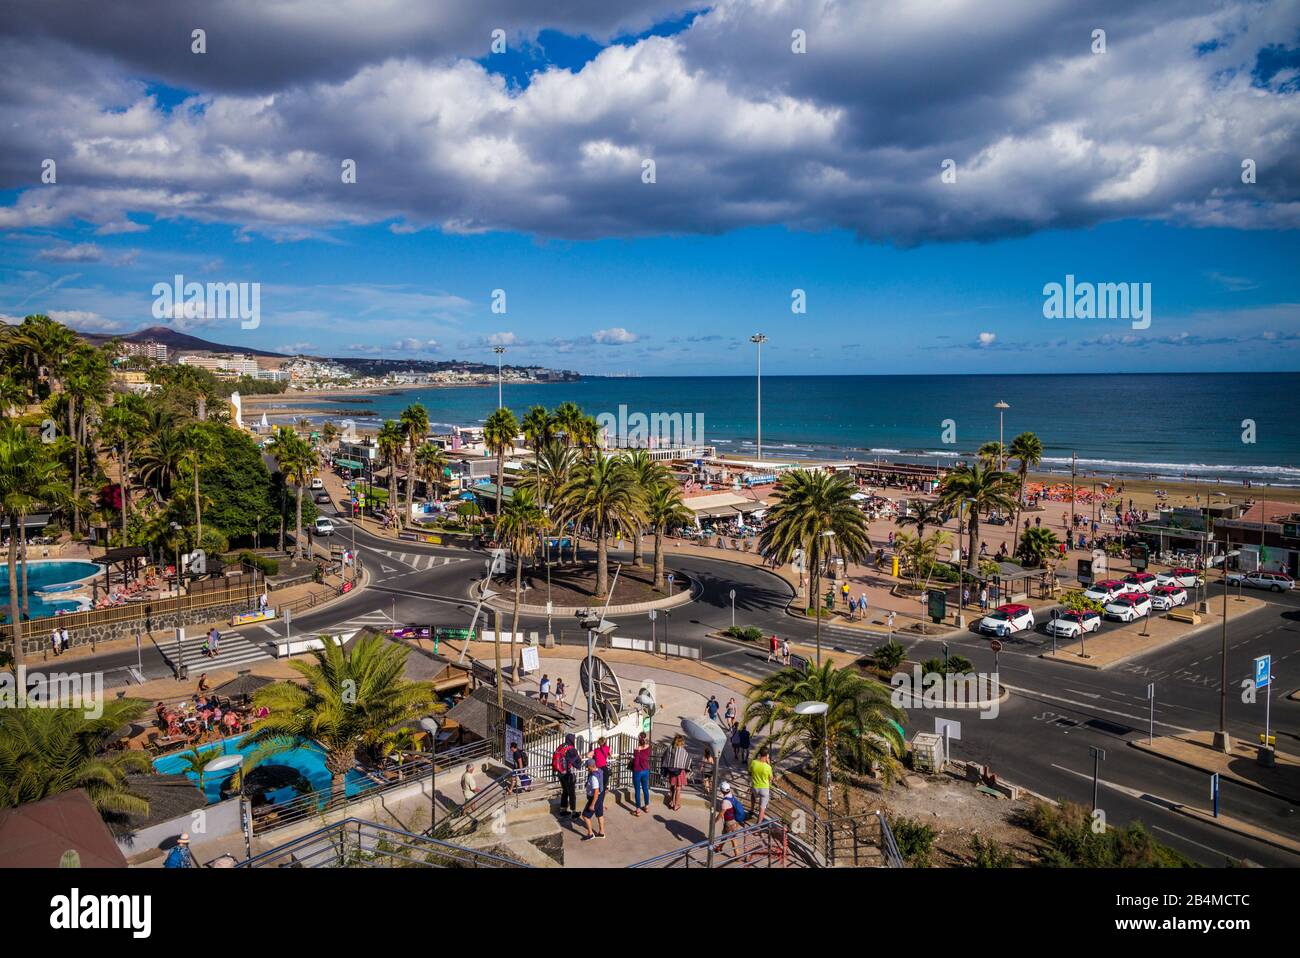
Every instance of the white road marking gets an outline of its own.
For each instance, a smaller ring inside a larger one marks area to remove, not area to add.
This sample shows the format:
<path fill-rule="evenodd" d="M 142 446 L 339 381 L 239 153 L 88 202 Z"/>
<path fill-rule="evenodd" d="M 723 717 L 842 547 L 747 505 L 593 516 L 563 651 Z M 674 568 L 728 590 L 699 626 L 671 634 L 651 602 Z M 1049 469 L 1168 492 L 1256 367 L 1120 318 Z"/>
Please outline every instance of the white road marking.
<path fill-rule="evenodd" d="M 1076 706 L 1085 710 L 1091 709 L 1145 723 L 1149 723 L 1149 716 L 1140 716 L 1105 708 L 1093 703 L 1084 703 L 1038 691 L 1014 686 L 1002 682 L 1002 687 L 1009 690 L 1023 695 L 1043 698 Z M 1157 720 L 1155 724 L 1174 729 L 1186 733 L 1192 733 L 1196 730 Z"/>

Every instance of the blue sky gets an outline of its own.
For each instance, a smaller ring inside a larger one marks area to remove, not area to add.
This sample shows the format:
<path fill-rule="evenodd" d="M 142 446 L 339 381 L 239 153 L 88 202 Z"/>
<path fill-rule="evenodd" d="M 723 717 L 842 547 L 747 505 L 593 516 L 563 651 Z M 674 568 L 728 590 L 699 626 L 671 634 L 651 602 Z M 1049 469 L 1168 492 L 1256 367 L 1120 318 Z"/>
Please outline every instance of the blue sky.
<path fill-rule="evenodd" d="M 354 37 L 343 25 L 315 24 L 324 57 L 254 69 L 232 59 L 258 53 L 213 47 L 205 60 L 184 50 L 162 56 L 137 46 L 128 21 L 98 33 L 36 31 L 37 13 L 0 41 L 11 82 L 0 85 L 0 105 L 16 133 L 0 155 L 0 314 L 7 322 L 40 310 L 90 332 L 127 332 L 151 324 L 154 282 L 260 282 L 262 318 L 254 331 L 228 319 L 167 320 L 215 342 L 321 355 L 484 360 L 503 342 L 509 361 L 605 373 L 748 373 L 754 363 L 749 334 L 765 332 L 764 369 L 773 373 L 1274 370 L 1300 369 L 1300 242 L 1297 238 L 1300 16 L 1273 5 L 1165 11 L 1114 6 L 1109 51 L 1099 59 L 1065 3 L 1048 20 L 1013 16 L 999 39 L 1017 54 L 988 60 L 960 44 L 915 64 L 916 24 L 871 3 L 852 16 L 809 3 L 789 16 L 746 5 L 594 4 L 561 30 L 504 1 L 495 21 L 394 25 L 391 35 Z M 1045 320 L 1042 287 L 1069 274 L 1081 281 L 1151 283 L 1152 323 L 1140 332 L 1121 320 Z M 876 78 L 848 74 L 871 42 L 896 61 Z M 249 12 L 211 34 L 278 42 Z M 806 61 L 786 50 L 791 23 L 808 24 Z M 425 25 L 450 46 L 422 52 L 408 47 Z M 508 53 L 484 53 L 492 22 L 506 25 Z M 340 157 L 357 159 L 358 183 L 337 183 Z M 58 159 L 58 183 L 40 183 L 40 161 Z M 940 160 L 956 157 L 957 183 L 940 182 Z M 1241 157 L 1256 161 L 1258 182 L 1240 183 Z M 1184 96 L 1161 101 L 1156 84 L 1179 84 Z M 807 313 L 791 313 L 794 289 L 806 293 Z M 642 182 L 644 157 L 656 161 L 656 183 Z M 491 311 L 493 290 L 505 290 L 506 313 Z M 57 54 L 65 74 L 41 66 Z M 1043 49 L 1022 55 L 1026 37 Z"/>

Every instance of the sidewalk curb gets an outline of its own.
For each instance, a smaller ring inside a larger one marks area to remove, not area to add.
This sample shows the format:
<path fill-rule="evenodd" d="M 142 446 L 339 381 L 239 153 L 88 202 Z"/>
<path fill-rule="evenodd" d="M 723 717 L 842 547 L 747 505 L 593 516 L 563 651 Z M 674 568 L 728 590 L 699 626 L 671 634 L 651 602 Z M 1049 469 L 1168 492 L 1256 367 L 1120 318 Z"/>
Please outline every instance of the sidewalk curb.
<path fill-rule="evenodd" d="M 1230 772 L 1218 773 L 1236 784 L 1287 802 L 1294 803 L 1300 802 L 1300 798 L 1279 792 Z M 1146 753 L 1207 774 L 1212 774 L 1205 766 L 1195 764 L 1187 760 L 1153 749 L 1144 741 L 1136 741 L 1130 740 L 1129 746 Z"/>
<path fill-rule="evenodd" d="M 1254 826 L 1246 827 L 1248 824 L 1232 818 L 1222 816 L 1215 818 L 1212 814 L 1197 808 L 1180 803 L 1169 805 L 1170 810 L 1203 823 L 1213 825 L 1235 834 L 1255 840 L 1294 854 L 1300 855 L 1300 843 L 1274 832 Z"/>

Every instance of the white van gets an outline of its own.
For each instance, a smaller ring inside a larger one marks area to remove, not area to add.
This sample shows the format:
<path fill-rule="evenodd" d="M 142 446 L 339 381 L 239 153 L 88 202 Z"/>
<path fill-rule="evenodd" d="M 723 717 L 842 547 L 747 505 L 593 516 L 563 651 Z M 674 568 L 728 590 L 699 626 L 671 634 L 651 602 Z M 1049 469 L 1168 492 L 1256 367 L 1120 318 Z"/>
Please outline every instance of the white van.
<path fill-rule="evenodd" d="M 315 535 L 333 535 L 335 532 L 335 526 L 330 518 L 323 516 L 319 516 L 315 521 Z"/>
<path fill-rule="evenodd" d="M 313 477 L 310 482 L 310 490 L 324 490 L 324 484 L 322 478 L 318 477 Z"/>

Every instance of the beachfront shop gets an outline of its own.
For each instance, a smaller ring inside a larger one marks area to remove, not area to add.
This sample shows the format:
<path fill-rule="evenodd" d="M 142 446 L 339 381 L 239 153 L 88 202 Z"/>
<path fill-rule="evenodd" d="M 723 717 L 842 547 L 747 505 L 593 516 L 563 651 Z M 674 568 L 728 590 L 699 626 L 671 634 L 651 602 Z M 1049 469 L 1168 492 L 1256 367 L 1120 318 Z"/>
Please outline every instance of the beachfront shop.
<path fill-rule="evenodd" d="M 1262 523 L 1257 520 L 1242 519 L 1226 520 L 1215 525 L 1215 537 L 1223 542 L 1228 551 L 1238 550 L 1235 566 L 1243 572 L 1265 571 L 1286 573 L 1293 578 L 1300 578 L 1300 513 L 1291 513 Z"/>

